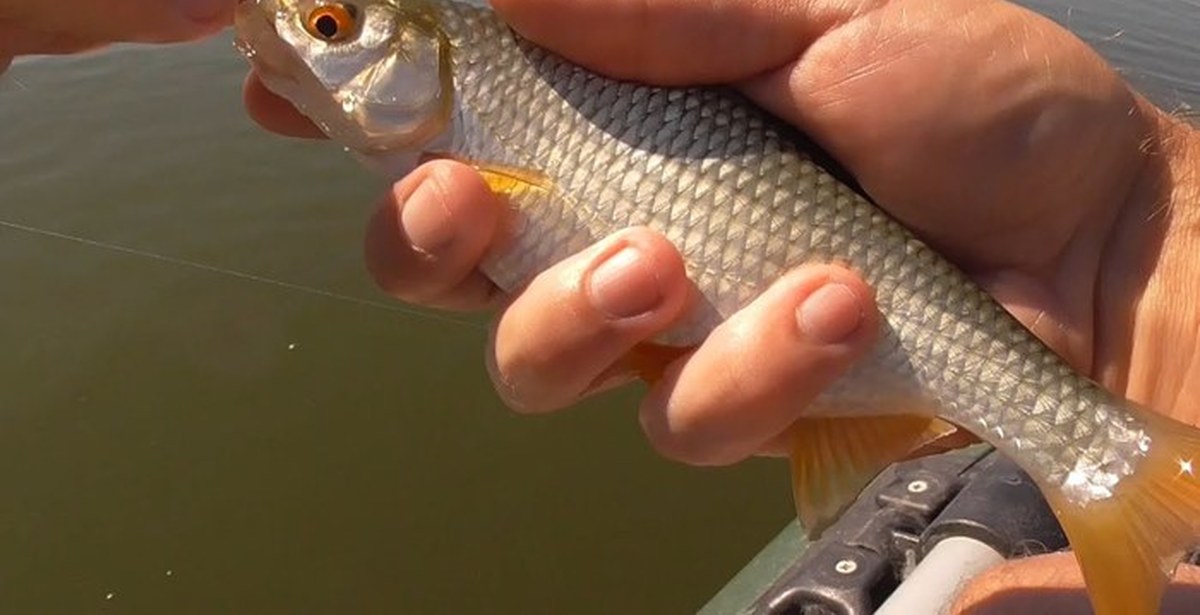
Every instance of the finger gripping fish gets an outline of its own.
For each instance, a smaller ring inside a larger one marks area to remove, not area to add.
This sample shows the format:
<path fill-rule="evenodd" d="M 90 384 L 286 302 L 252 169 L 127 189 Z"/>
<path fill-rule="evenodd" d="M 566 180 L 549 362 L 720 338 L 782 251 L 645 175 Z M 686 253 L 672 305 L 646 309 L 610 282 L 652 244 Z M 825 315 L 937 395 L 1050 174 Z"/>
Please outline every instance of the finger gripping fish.
<path fill-rule="evenodd" d="M 1059 518 L 1080 561 L 1095 609 L 1102 615 L 1155 614 L 1167 579 L 1200 534 L 1200 486 L 1192 464 L 1200 454 L 1200 432 L 1122 400 L 1074 371 L 948 261 L 812 159 L 795 131 L 725 88 L 662 88 L 612 80 L 588 71 L 517 36 L 488 8 L 456 0 L 243 0 L 237 10 L 238 44 L 269 89 L 291 101 L 333 139 L 395 178 L 426 158 L 451 158 L 473 165 L 511 207 L 507 239 L 480 267 L 501 289 L 515 292 L 539 272 L 619 229 L 645 225 L 665 235 L 679 250 L 700 298 L 684 319 L 629 361 L 650 376 L 670 354 L 662 349 L 693 347 L 726 318 L 751 301 L 787 270 L 807 262 L 836 262 L 857 270 L 876 290 L 883 331 L 871 354 L 809 407 L 791 430 L 793 485 L 800 519 L 810 531 L 820 531 L 887 464 L 948 433 L 947 422 L 966 430 L 1012 457 L 1034 478 Z"/>

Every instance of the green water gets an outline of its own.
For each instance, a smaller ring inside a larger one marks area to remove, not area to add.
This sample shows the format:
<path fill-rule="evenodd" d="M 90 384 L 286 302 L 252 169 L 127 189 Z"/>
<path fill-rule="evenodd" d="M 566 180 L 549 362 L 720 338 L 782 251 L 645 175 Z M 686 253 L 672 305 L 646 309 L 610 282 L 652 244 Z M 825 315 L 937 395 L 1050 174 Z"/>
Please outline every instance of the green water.
<path fill-rule="evenodd" d="M 156 51 L 128 47 L 78 59 L 20 62 L 0 82 L 0 565 L 0 613 L 683 613 L 700 606 L 791 517 L 783 464 L 758 460 L 729 469 L 691 469 L 661 460 L 644 444 L 634 415 L 635 391 L 609 396 L 553 417 L 515 417 L 498 404 L 482 370 L 483 319 L 447 320 L 400 310 L 371 287 L 359 258 L 362 227 L 382 184 L 333 147 L 267 136 L 244 118 L 239 99 L 244 67 L 226 38 Z M 1161 105 L 1180 108 L 1200 100 L 1200 35 L 1193 0 L 1154 0 L 1139 8 L 1103 0 L 1076 7 L 1044 0 L 1032 4 L 1090 39 Z"/>
<path fill-rule="evenodd" d="M 162 50 L 122 49 L 84 58 L 20 63 L 0 87 L 0 220 L 375 302 L 367 305 L 0 225 L 0 611 L 7 613 L 161 613 L 686 612 L 699 606 L 789 518 L 784 464 L 758 461 L 727 470 L 694 470 L 659 459 L 640 436 L 632 393 L 613 395 L 555 417 L 513 417 L 497 401 L 483 371 L 483 319 L 452 322 L 391 310 L 370 284 L 359 257 L 362 226 L 383 185 L 334 147 L 287 140 L 263 133 L 244 117 L 239 100 L 244 64 L 224 39 Z"/>

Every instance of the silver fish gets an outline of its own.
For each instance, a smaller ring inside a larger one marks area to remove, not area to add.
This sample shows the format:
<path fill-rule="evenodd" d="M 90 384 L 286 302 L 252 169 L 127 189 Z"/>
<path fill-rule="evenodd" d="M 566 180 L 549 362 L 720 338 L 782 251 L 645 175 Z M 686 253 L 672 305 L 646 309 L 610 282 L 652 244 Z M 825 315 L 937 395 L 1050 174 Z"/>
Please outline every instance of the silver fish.
<path fill-rule="evenodd" d="M 616 230 L 639 225 L 652 227 L 674 242 L 704 300 L 657 342 L 674 347 L 696 346 L 718 324 L 759 295 L 782 273 L 805 262 L 837 262 L 854 268 L 874 287 L 883 322 L 881 337 L 870 356 L 821 397 L 792 430 L 793 487 L 801 520 L 815 530 L 835 516 L 883 466 L 946 431 L 944 420 L 968 431 L 1012 457 L 1034 478 L 1062 523 L 1084 571 L 1097 614 L 1154 614 L 1169 576 L 1200 533 L 1200 487 L 1192 467 L 1200 448 L 1200 431 L 1137 407 L 1072 370 L 967 277 L 880 209 L 813 161 L 796 132 L 725 88 L 656 88 L 601 77 L 521 38 L 485 7 L 456 0 L 243 0 L 237 11 L 238 44 L 269 88 L 292 102 L 333 139 L 395 178 L 412 169 L 421 156 L 451 157 L 474 165 L 496 191 L 507 196 L 518 222 L 506 250 L 480 267 L 504 290 L 517 291 L 537 273 Z"/>

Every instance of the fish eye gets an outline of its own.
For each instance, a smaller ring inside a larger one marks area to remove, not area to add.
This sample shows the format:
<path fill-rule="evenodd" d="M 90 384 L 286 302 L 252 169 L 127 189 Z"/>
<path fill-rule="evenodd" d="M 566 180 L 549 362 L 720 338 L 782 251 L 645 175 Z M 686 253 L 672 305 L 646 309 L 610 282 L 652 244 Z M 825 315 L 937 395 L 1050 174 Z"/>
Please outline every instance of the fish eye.
<path fill-rule="evenodd" d="M 345 41 L 353 35 L 357 26 L 358 11 L 354 6 L 344 3 L 330 3 L 318 7 L 311 11 L 305 21 L 305 25 L 309 34 L 326 42 L 334 43 Z"/>

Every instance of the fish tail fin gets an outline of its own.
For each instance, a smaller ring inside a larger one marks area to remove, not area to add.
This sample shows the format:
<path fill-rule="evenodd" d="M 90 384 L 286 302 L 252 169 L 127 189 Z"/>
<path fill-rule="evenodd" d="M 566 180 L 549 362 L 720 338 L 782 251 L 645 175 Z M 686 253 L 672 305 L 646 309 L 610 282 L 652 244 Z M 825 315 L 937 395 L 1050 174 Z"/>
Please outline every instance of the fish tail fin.
<path fill-rule="evenodd" d="M 1200 537 L 1200 430 L 1145 411 L 1139 415 L 1146 421 L 1150 445 L 1146 455 L 1139 460 L 1132 474 L 1122 479 L 1115 489 L 1113 497 L 1081 504 L 1069 501 L 1061 493 L 1047 492 L 1047 498 L 1064 529 L 1081 568 L 1095 612 L 1099 615 L 1151 615 L 1159 613 L 1163 592 L 1175 569 Z"/>

